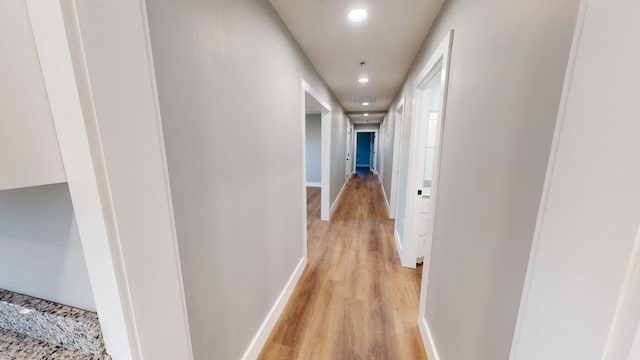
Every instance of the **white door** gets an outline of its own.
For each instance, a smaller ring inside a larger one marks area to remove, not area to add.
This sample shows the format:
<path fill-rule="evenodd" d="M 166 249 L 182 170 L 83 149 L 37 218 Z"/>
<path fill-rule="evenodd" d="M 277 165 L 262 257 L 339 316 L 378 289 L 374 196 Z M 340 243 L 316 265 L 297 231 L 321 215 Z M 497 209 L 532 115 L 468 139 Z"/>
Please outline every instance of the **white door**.
<path fill-rule="evenodd" d="M 395 115 L 395 125 L 393 137 L 393 154 L 391 188 L 390 211 L 390 218 L 395 219 L 397 212 L 399 188 L 398 184 L 400 177 L 400 167 L 399 163 L 401 159 L 402 141 L 401 143 L 404 129 L 404 98 L 398 106 Z"/>
<path fill-rule="evenodd" d="M 412 222 L 414 229 L 411 235 L 417 238 L 415 242 L 417 246 L 416 258 L 423 257 L 426 243 L 428 228 L 428 217 L 430 212 L 430 208 L 434 168 L 436 148 L 436 142 L 438 126 L 438 116 L 437 105 L 425 106 L 437 101 L 438 94 L 433 92 L 431 87 L 422 93 L 423 98 L 418 128 L 418 145 L 416 153 L 415 172 L 413 172 L 415 177 L 413 186 L 414 194 L 413 208 L 411 216 L 416 220 Z"/>
<path fill-rule="evenodd" d="M 351 146 L 352 136 L 352 125 L 348 123 L 347 127 L 346 136 L 346 149 L 345 172 L 345 181 L 348 182 L 351 176 L 352 172 L 351 171 L 352 167 L 351 165 L 352 157 L 351 150 L 349 150 L 353 147 Z"/>
<path fill-rule="evenodd" d="M 386 139 L 386 119 L 381 123 L 379 132 L 380 136 L 378 143 L 378 156 L 377 154 L 378 162 L 378 173 L 381 184 L 383 180 L 384 164 L 384 154 Z"/>
<path fill-rule="evenodd" d="M 443 75 L 442 66 L 436 63 L 416 88 L 415 108 L 414 113 L 415 124 L 412 128 L 410 141 L 409 168 L 407 179 L 406 208 L 406 224 L 402 254 L 402 266 L 414 267 L 417 262 L 428 261 L 428 252 L 424 250 L 431 247 L 429 243 L 432 236 L 429 229 L 433 223 L 433 219 L 430 215 L 435 206 L 437 187 L 437 168 L 442 135 L 440 118 L 442 117 L 441 107 Z"/>

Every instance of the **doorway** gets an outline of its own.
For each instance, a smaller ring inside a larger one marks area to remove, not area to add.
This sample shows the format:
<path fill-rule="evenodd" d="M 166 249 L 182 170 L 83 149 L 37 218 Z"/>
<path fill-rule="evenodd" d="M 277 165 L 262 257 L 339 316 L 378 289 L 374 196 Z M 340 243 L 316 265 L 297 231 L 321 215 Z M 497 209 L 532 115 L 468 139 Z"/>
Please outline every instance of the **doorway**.
<path fill-rule="evenodd" d="M 316 221 L 321 220 L 322 170 L 322 159 L 321 148 L 322 132 L 321 109 L 315 101 L 307 95 L 305 106 L 305 143 L 306 183 L 307 229 Z"/>
<path fill-rule="evenodd" d="M 303 183 L 304 195 L 303 210 L 307 217 L 307 221 L 314 219 L 328 221 L 330 210 L 329 198 L 330 192 L 330 147 L 331 121 L 331 107 L 302 79 L 301 84 L 302 130 L 303 148 L 305 152 L 303 159 Z M 306 258 L 306 235 L 307 223 L 304 227 L 304 246 Z"/>
<path fill-rule="evenodd" d="M 408 138 L 407 170 L 402 179 L 405 191 L 400 191 L 398 209 L 398 214 L 402 221 L 396 221 L 396 230 L 401 236 L 402 246 L 400 252 L 401 262 L 404 267 L 415 268 L 416 264 L 425 261 L 424 271 L 428 274 L 434 221 L 436 212 L 439 167 L 445 121 L 445 107 L 447 87 L 451 35 L 449 33 L 417 77 L 415 82 L 413 114 Z"/>
<path fill-rule="evenodd" d="M 399 188 L 398 184 L 400 176 L 400 159 L 402 159 L 401 153 L 402 149 L 402 140 L 404 128 L 404 107 L 405 101 L 404 96 L 397 106 L 395 111 L 394 118 L 393 149 L 391 188 L 391 194 L 389 216 L 392 220 L 396 218 L 398 203 Z"/>
<path fill-rule="evenodd" d="M 355 136 L 354 149 L 355 159 L 353 171 L 355 173 L 377 173 L 377 159 L 378 137 L 378 130 L 355 130 Z"/>
<path fill-rule="evenodd" d="M 414 267 L 421 257 L 423 263 L 419 310 L 419 329 L 429 358 L 437 358 L 427 319 L 428 288 L 430 273 L 431 254 L 437 209 L 440 163 L 444 136 L 448 79 L 453 36 L 452 29 L 443 40 L 420 73 L 415 82 L 414 117 L 415 124 L 412 128 L 410 144 L 409 169 L 407 180 L 407 216 L 406 247 L 402 256 L 402 265 Z"/>
<path fill-rule="evenodd" d="M 305 102 L 307 106 L 305 116 L 305 136 L 306 184 L 307 188 L 317 188 L 319 192 L 321 187 L 322 162 L 321 145 L 322 125 L 320 108 L 313 105 L 313 99 L 309 99 Z M 320 215 L 320 208 L 318 205 L 318 218 Z"/>
<path fill-rule="evenodd" d="M 433 174 L 435 170 L 435 153 L 441 144 L 438 140 L 438 132 L 442 125 L 440 121 L 439 111 L 441 94 L 442 74 L 442 68 L 437 68 L 428 78 L 423 88 L 417 93 L 418 101 L 416 112 L 417 128 L 415 132 L 417 139 L 412 142 L 414 151 L 414 160 L 410 174 L 409 182 L 414 184 L 408 188 L 413 191 L 412 200 L 408 202 L 407 222 L 408 226 L 407 236 L 412 238 L 415 246 L 417 246 L 414 256 L 420 262 L 419 258 L 424 258 L 424 251 L 426 244 L 431 201 L 433 190 Z"/>
<path fill-rule="evenodd" d="M 348 182 L 352 174 L 352 158 L 351 151 L 353 139 L 353 134 L 354 126 L 350 119 L 347 124 L 346 133 L 346 137 L 345 146 L 346 150 L 345 159 L 345 182 Z"/>

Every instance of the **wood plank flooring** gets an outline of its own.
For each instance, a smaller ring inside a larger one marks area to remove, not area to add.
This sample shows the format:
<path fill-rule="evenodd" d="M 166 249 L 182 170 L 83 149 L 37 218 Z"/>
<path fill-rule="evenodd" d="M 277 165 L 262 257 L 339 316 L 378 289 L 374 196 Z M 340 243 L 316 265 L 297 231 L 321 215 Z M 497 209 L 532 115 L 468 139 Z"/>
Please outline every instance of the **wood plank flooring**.
<path fill-rule="evenodd" d="M 307 187 L 307 229 L 316 221 L 320 221 L 321 215 L 321 187 Z"/>
<path fill-rule="evenodd" d="M 427 359 L 420 337 L 417 321 L 421 267 L 416 270 L 401 268 L 393 237 L 393 220 L 388 219 L 386 207 L 377 177 L 372 174 L 360 174 L 354 176 L 347 185 L 343 197 L 330 222 L 320 221 L 320 188 L 307 189 L 308 203 L 308 264 L 297 286 L 260 355 L 259 359 Z"/>

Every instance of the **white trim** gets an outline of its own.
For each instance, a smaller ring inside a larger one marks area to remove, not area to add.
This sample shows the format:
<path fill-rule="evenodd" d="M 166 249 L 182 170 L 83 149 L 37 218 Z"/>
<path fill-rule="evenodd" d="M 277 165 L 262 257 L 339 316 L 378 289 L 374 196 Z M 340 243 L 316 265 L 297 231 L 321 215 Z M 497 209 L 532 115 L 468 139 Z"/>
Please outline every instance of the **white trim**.
<path fill-rule="evenodd" d="M 300 82 L 302 105 L 301 103 L 302 119 L 303 124 L 302 129 L 303 149 L 305 149 L 305 119 L 306 115 L 305 106 L 305 94 L 309 94 L 312 97 L 324 108 L 321 114 L 321 182 L 322 186 L 321 199 L 321 220 L 328 221 L 330 216 L 330 208 L 331 156 L 331 107 L 328 102 L 323 99 L 303 78 Z M 306 159 L 303 159 L 303 167 L 304 177 L 306 180 Z M 305 189 L 304 206 L 306 212 L 306 191 Z M 304 225 L 306 232 L 306 222 Z M 305 241 L 305 249 L 306 247 L 306 239 Z"/>
<path fill-rule="evenodd" d="M 394 237 L 395 243 L 398 251 L 399 257 L 401 253 L 402 255 L 403 248 L 402 243 L 400 239 L 399 232 L 398 234 L 397 229 L 394 228 Z"/>
<path fill-rule="evenodd" d="M 26 2 L 47 94 L 64 165 L 93 294 L 107 352 L 114 358 L 125 359 L 141 357 L 139 340 L 135 326 L 135 319 L 118 238 L 111 222 L 106 218 L 113 218 L 113 207 L 106 179 L 102 149 L 91 149 L 99 139 L 99 134 L 86 123 L 68 41 L 60 1 L 46 2 L 31 0 Z"/>
<path fill-rule="evenodd" d="M 172 247 L 176 269 L 176 274 L 183 322 L 182 326 L 185 334 L 188 359 L 193 360 L 193 347 L 186 301 L 186 297 L 184 283 L 179 247 L 171 190 L 164 138 L 159 100 L 157 82 L 155 71 L 155 64 L 153 60 L 153 54 L 152 50 L 148 19 L 147 8 L 145 0 L 139 0 L 142 21 L 144 25 L 145 49 L 147 57 L 147 66 L 153 94 L 153 105 L 155 113 L 156 122 L 155 122 L 158 140 L 161 154 L 161 165 L 164 176 L 164 191 L 168 200 L 168 210 L 170 218 L 170 226 L 172 241 Z"/>
<path fill-rule="evenodd" d="M 522 327 L 523 323 L 533 276 L 537 259 L 540 240 L 549 198 L 550 185 L 556 168 L 557 156 L 561 136 L 566 115 L 570 91 L 572 86 L 576 60 L 580 42 L 585 24 L 588 5 L 588 0 L 581 1 L 576 23 L 575 29 L 562 92 L 558 116 L 555 127 L 543 189 L 540 202 L 534 234 L 532 242 L 527 270 L 522 292 L 516 324 L 512 341 L 509 359 L 516 359 L 521 336 Z"/>
<path fill-rule="evenodd" d="M 402 265 L 406 267 L 415 268 L 417 258 L 421 255 L 420 244 L 417 234 L 418 220 L 416 213 L 416 189 L 418 188 L 416 170 L 418 166 L 418 152 L 424 150 L 418 148 L 421 124 L 422 96 L 425 87 L 437 73 L 441 72 L 441 82 L 439 112 L 439 121 L 437 129 L 435 154 L 434 159 L 433 179 L 431 188 L 430 209 L 428 217 L 426 246 L 424 250 L 424 260 L 422 288 L 421 292 L 426 291 L 429 274 L 429 268 L 437 207 L 439 172 L 444 131 L 446 123 L 446 106 L 448 86 L 450 56 L 453 38 L 453 30 L 450 30 L 434 52 L 420 72 L 414 83 L 415 90 L 412 120 L 412 129 L 410 143 L 408 176 L 406 180 L 407 192 L 407 198 L 405 203 L 406 225 L 404 244 L 404 251 L 401 258 Z M 421 311 L 423 311 L 424 304 L 421 304 Z M 421 302 L 427 300 L 421 298 Z"/>
<path fill-rule="evenodd" d="M 436 345 L 434 340 L 428 323 L 425 317 L 421 319 L 418 319 L 419 328 L 420 332 L 425 348 L 427 355 L 428 360 L 440 360 Z"/>
<path fill-rule="evenodd" d="M 117 4 L 106 8 L 76 7 L 73 1 L 44 2 L 29 0 L 27 5 L 55 127 L 59 142 L 95 302 L 108 353 L 115 359 L 135 359 L 164 357 L 192 359 L 193 355 L 179 258 L 161 125 L 144 1 L 115 0 Z M 127 59 L 106 59 L 100 56 L 100 51 L 113 53 L 114 48 L 128 52 Z M 149 239 L 153 239 L 154 256 L 150 258 L 144 250 Z M 136 119 L 136 126 L 123 133 L 121 124 L 129 124 L 132 118 Z M 129 181 L 131 176 L 145 179 L 144 184 Z M 113 30 L 112 23 L 119 23 L 118 31 Z M 110 21 L 93 21 L 99 16 Z M 156 301 L 160 295 L 164 301 Z"/>
<path fill-rule="evenodd" d="M 322 186 L 323 185 L 319 182 L 306 182 L 306 187 L 319 187 L 321 188 Z"/>
<path fill-rule="evenodd" d="M 331 107 L 328 102 L 323 99 L 321 95 L 317 92 L 303 79 L 301 79 L 301 83 L 300 85 L 304 91 L 313 97 L 326 111 L 331 112 Z"/>
<path fill-rule="evenodd" d="M 387 197 L 386 192 L 385 192 L 383 183 L 381 182 L 380 184 L 382 191 L 384 197 L 385 203 L 386 206 L 388 211 L 390 210 L 389 202 Z"/>
<path fill-rule="evenodd" d="M 302 235 L 303 259 L 307 260 L 307 242 L 308 238 L 307 229 L 307 201 L 306 178 L 306 111 L 305 107 L 306 101 L 304 84 L 307 84 L 302 80 L 301 86 L 302 90 L 300 93 L 300 112 L 302 120 L 301 132 L 300 137 L 302 153 L 301 160 L 302 160 L 301 167 L 302 171 L 301 204 L 301 212 L 303 221 L 300 222 Z"/>
<path fill-rule="evenodd" d="M 277 321 L 282 313 L 306 266 L 306 258 L 304 257 L 300 259 L 300 260 L 293 273 L 262 324 L 242 357 L 243 360 L 253 359 L 257 359 Z"/>
<path fill-rule="evenodd" d="M 386 122 L 388 115 L 385 116 L 379 126 L 380 138 L 378 147 L 379 147 L 377 155 L 380 159 L 379 161 L 378 168 L 377 172 L 380 178 L 380 182 L 383 183 L 384 169 L 384 153 L 386 145 L 386 132 L 387 134 Z"/>
<path fill-rule="evenodd" d="M 394 115 L 394 128 L 393 151 L 391 186 L 391 191 L 390 208 L 389 217 L 392 219 L 396 219 L 398 203 L 397 199 L 399 192 L 399 188 L 398 184 L 399 180 L 400 160 L 400 154 L 402 150 L 402 137 L 405 126 L 405 97 L 403 96 L 396 107 Z"/>
<path fill-rule="evenodd" d="M 638 306 L 640 303 L 640 230 L 639 228 L 634 242 L 619 297 L 609 331 L 602 358 L 604 360 L 611 360 L 622 359 L 628 356 L 633 345 L 635 331 L 640 330 L 640 310 Z"/>
<path fill-rule="evenodd" d="M 439 122 L 437 130 L 433 177 L 431 192 L 430 209 L 428 217 L 426 246 L 424 250 L 423 271 L 422 275 L 418 316 L 422 328 L 421 330 L 424 345 L 430 359 L 439 360 L 439 355 L 426 318 L 426 309 L 431 259 L 435 225 L 435 219 L 437 215 L 437 204 L 439 184 L 440 165 L 442 153 L 442 147 L 446 122 L 446 107 L 453 36 L 453 28 L 445 37 L 420 73 L 424 77 L 418 77 L 415 83 L 417 96 L 423 93 L 421 87 L 425 86 L 429 75 L 440 66 L 441 76 L 441 91 L 439 111 Z M 409 254 L 407 258 L 414 257 L 410 260 L 415 266 L 416 256 L 419 252 L 417 235 L 413 231 L 414 227 L 407 223 L 405 242 L 405 248 L 412 246 L 412 249 L 405 249 L 404 253 Z M 421 108 L 419 100 L 414 110 L 414 119 L 418 123 L 420 107 Z M 414 191 L 415 187 L 410 187 L 407 193 L 411 199 L 415 199 Z M 417 178 L 410 173 L 408 181 Z M 415 209 L 410 204 L 408 209 Z M 407 201 L 408 205 L 414 201 Z M 407 215 L 407 220 L 411 219 Z"/>
<path fill-rule="evenodd" d="M 635 332 L 635 337 L 632 343 L 629 353 L 629 359 L 639 359 L 640 357 L 640 325 Z"/>
<path fill-rule="evenodd" d="M 339 203 L 342 198 L 343 194 L 347 184 L 347 182 L 345 182 L 342 187 L 335 200 L 331 206 L 330 211 L 330 215 L 332 216 Z"/>
<path fill-rule="evenodd" d="M 350 150 L 353 133 L 352 132 L 354 128 L 350 118 L 347 118 L 346 140 L 345 145 L 345 177 L 344 182 L 347 183 L 353 173 L 351 171 L 351 163 L 356 160 L 352 159 Z"/>
<path fill-rule="evenodd" d="M 324 112 L 321 116 L 321 181 L 322 185 L 321 200 L 321 220 L 328 221 L 330 217 L 330 212 L 329 208 L 331 192 L 331 111 L 328 107 L 328 112 Z"/>

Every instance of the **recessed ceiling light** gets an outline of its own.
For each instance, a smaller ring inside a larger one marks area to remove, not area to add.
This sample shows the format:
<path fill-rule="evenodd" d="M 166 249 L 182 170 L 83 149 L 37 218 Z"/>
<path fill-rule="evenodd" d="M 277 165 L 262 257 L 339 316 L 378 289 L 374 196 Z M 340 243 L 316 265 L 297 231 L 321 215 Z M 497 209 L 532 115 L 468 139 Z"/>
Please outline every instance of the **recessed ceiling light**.
<path fill-rule="evenodd" d="M 366 77 L 362 77 L 358 79 L 358 82 L 361 83 L 368 83 L 369 81 L 370 80 Z"/>
<path fill-rule="evenodd" d="M 365 113 L 364 116 L 367 117 L 370 115 L 367 113 Z"/>
<path fill-rule="evenodd" d="M 370 105 L 369 102 L 363 102 L 362 105 L 365 106 L 369 106 Z"/>
<path fill-rule="evenodd" d="M 366 10 L 362 9 L 354 9 L 348 13 L 348 17 L 349 21 L 354 22 L 359 22 L 363 21 L 367 18 L 368 14 Z"/>

